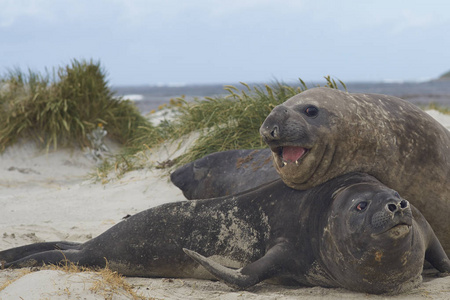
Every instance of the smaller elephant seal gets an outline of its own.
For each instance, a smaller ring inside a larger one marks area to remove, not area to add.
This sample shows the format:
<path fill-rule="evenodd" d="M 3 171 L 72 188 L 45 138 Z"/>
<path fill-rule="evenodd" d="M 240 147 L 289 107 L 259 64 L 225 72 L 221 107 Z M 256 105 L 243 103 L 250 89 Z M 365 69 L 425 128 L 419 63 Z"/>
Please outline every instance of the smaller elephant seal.
<path fill-rule="evenodd" d="M 352 172 L 360 172 L 370 174 L 392 189 L 396 190 L 418 208 L 430 223 L 448 255 L 450 254 L 450 132 L 424 111 L 412 104 L 396 97 L 374 94 L 353 94 L 329 88 L 314 88 L 298 94 L 272 110 L 260 128 L 260 133 L 272 151 L 275 166 L 283 181 L 290 187 L 301 190 L 311 188 L 340 175 Z"/>
<path fill-rule="evenodd" d="M 85 266 L 105 266 L 107 261 L 110 269 L 129 276 L 210 278 L 214 276 L 232 286 L 244 289 L 266 279 L 273 279 L 280 283 L 310 286 L 341 287 L 356 291 L 371 293 L 402 293 L 420 284 L 424 258 L 441 272 L 450 272 L 450 262 L 433 231 L 421 214 L 396 192 L 388 188 L 371 176 L 364 174 L 348 174 L 306 191 L 300 191 L 289 188 L 280 180 L 250 192 L 228 197 L 170 203 L 146 210 L 124 220 L 97 237 L 80 245 L 62 242 L 33 244 L 0 252 L 0 261 L 6 261 L 3 267 L 22 267 L 43 264 L 56 264 L 66 260 Z"/>
<path fill-rule="evenodd" d="M 170 176 L 171 180 L 177 187 L 181 189 L 184 195 L 188 199 L 202 199 L 213 198 L 237 194 L 271 182 L 280 178 L 272 163 L 271 149 L 249 149 L 247 150 L 230 150 L 211 154 L 187 164 L 175 170 Z"/>

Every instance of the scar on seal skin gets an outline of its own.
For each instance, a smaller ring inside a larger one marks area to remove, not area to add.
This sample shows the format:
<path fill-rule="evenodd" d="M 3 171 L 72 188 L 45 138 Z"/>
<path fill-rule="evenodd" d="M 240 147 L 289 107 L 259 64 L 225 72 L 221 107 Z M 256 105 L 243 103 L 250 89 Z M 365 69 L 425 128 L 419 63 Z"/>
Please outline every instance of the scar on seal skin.
<path fill-rule="evenodd" d="M 443 274 L 450 271 L 450 262 L 433 231 L 423 216 L 396 192 L 388 188 L 369 175 L 356 173 L 344 175 L 306 191 L 293 190 L 279 180 L 258 189 L 235 196 L 170 203 L 146 210 L 122 221 L 97 237 L 82 244 L 59 242 L 34 244 L 11 249 L 0 252 L 0 261 L 5 261 L 4 268 L 21 267 L 60 263 L 66 259 L 74 263 L 85 266 L 105 266 L 105 258 L 111 269 L 127 276 L 164 277 L 217 278 L 233 287 L 244 289 L 269 278 L 283 284 L 310 286 L 340 287 L 356 291 L 379 294 L 404 292 L 420 284 L 424 258 Z"/>
<path fill-rule="evenodd" d="M 430 223 L 446 251 L 450 252 L 450 132 L 428 114 L 409 102 L 392 96 L 373 94 L 353 94 L 329 88 L 314 88 L 301 93 L 274 108 L 260 128 L 261 135 L 272 151 L 275 166 L 283 181 L 292 188 L 303 190 L 311 188 L 343 174 L 354 172 L 363 172 L 375 177 L 387 186 L 396 190 L 418 208 Z"/>

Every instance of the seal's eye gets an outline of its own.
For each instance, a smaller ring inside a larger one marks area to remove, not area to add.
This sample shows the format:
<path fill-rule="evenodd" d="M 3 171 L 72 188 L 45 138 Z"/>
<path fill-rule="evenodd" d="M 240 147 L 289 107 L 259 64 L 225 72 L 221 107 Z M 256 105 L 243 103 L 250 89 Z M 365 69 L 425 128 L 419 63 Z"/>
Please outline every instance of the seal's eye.
<path fill-rule="evenodd" d="M 311 105 L 311 106 L 306 107 L 306 110 L 305 108 L 304 112 L 308 117 L 316 117 L 318 115 L 319 111 L 320 110 L 316 107 Z"/>
<path fill-rule="evenodd" d="M 363 201 L 359 203 L 358 203 L 356 207 L 356 210 L 359 211 L 363 211 L 367 208 L 368 204 L 367 202 Z"/>

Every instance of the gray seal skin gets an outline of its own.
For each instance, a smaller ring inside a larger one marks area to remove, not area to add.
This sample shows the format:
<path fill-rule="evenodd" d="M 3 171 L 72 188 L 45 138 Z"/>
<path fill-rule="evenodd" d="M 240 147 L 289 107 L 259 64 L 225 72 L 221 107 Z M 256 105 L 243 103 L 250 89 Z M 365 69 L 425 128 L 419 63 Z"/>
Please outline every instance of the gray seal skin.
<path fill-rule="evenodd" d="M 348 174 L 306 191 L 295 190 L 286 186 L 281 179 L 259 189 L 236 196 L 165 204 L 139 213 L 119 223 L 99 236 L 83 244 L 76 244 L 60 242 L 29 245 L 0 252 L 0 260 L 6 261 L 3 267 L 20 267 L 59 263 L 65 259 L 86 266 L 105 266 L 107 260 L 110 269 L 129 276 L 213 278 L 211 274 L 230 285 L 239 288 L 246 288 L 266 279 L 275 279 L 278 283 L 311 286 L 340 287 L 367 293 L 400 293 L 420 284 L 424 258 L 441 272 L 450 272 L 450 262 L 431 228 L 418 210 L 411 207 L 407 201 L 372 177 L 365 174 Z"/>
<path fill-rule="evenodd" d="M 271 182 L 280 178 L 272 163 L 271 149 L 247 149 L 245 150 L 232 150 L 214 153 L 180 167 L 173 172 L 170 177 L 172 182 L 183 191 L 184 196 L 188 199 L 202 199 L 213 198 L 237 194 Z"/>
<path fill-rule="evenodd" d="M 411 103 L 395 97 L 375 94 L 353 94 L 329 88 L 314 88 L 298 94 L 272 110 L 260 128 L 261 135 L 272 151 L 275 166 L 283 181 L 290 187 L 302 190 L 311 188 L 340 175 L 352 172 L 361 172 L 370 174 L 389 187 L 396 190 L 418 208 L 430 223 L 448 255 L 450 253 L 450 134 L 448 130 L 426 113 Z"/>

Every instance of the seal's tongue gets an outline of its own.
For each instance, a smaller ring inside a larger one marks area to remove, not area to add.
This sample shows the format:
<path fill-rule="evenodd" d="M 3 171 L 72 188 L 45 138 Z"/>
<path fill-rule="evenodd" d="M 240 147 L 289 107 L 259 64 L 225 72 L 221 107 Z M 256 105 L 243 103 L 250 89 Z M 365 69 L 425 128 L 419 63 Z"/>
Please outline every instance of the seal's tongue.
<path fill-rule="evenodd" d="M 306 150 L 305 149 L 305 148 L 293 146 L 284 146 L 282 152 L 282 157 L 284 161 L 289 162 L 295 162 L 302 157 Z"/>

